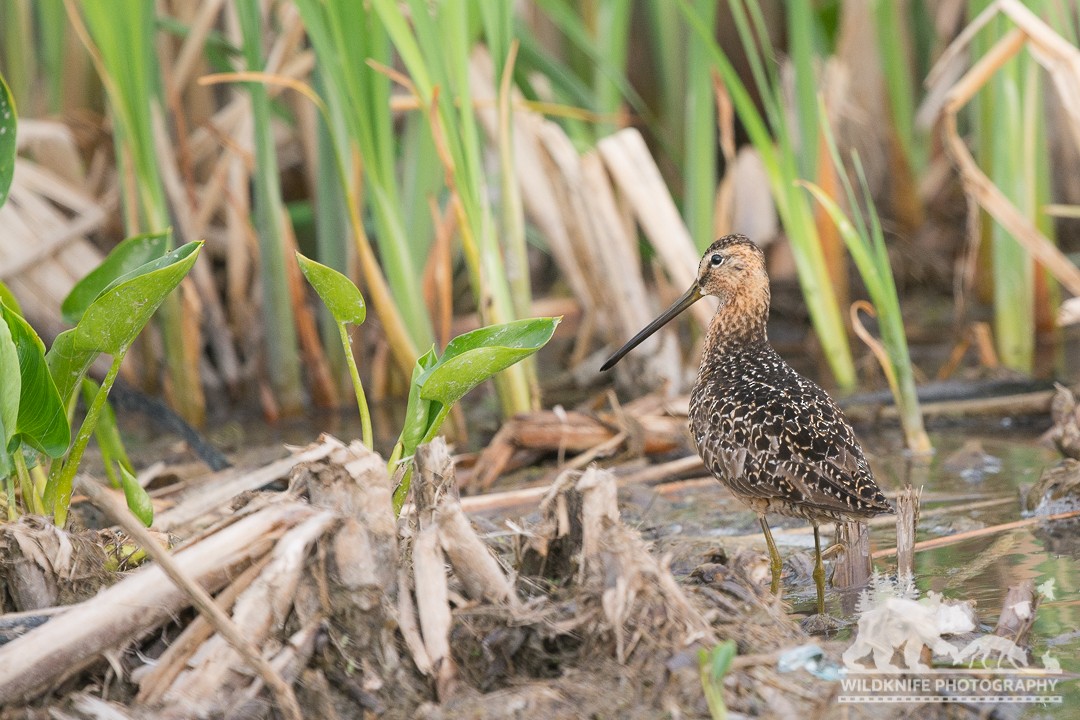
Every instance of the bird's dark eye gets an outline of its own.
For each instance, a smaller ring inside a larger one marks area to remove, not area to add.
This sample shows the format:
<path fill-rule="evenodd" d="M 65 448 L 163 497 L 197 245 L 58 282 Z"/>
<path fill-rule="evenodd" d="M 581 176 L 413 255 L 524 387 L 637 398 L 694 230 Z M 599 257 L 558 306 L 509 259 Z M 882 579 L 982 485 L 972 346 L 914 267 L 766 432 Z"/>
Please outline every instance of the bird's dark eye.
<path fill-rule="evenodd" d="M 710 259 L 711 266 L 716 267 L 720 266 L 724 260 L 723 256 L 719 254 L 713 254 Z"/>

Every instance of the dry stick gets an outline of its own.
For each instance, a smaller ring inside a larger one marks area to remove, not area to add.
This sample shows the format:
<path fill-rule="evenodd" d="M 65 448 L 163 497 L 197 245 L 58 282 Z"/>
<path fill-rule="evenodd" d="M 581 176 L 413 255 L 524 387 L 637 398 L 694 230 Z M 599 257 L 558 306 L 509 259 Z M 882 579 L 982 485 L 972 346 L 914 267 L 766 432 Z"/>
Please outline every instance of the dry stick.
<path fill-rule="evenodd" d="M 419 623 L 426 651 L 435 676 L 437 694 L 440 700 L 446 700 L 453 691 L 457 672 L 452 656 L 449 639 L 452 622 L 444 556 L 439 544 L 439 531 L 433 524 L 422 528 L 413 543 L 413 568 Z"/>
<path fill-rule="evenodd" d="M 407 568 L 403 565 L 398 572 L 398 621 L 399 627 L 408 649 L 418 670 L 425 676 L 432 676 L 432 663 L 422 637 L 417 618 L 417 611 L 413 601 L 413 584 L 412 577 Z"/>
<path fill-rule="evenodd" d="M 924 417 L 976 417 L 1006 413 L 1017 414 L 1043 414 L 1048 411 L 1054 392 L 1050 390 L 995 397 L 991 397 L 919 403 Z M 899 412 L 895 405 L 882 405 L 878 403 L 849 404 L 843 411 L 848 420 L 857 421 L 899 418 Z M 689 396 L 681 396 L 667 403 L 666 408 L 672 416 L 685 416 L 688 412 Z"/>
<path fill-rule="evenodd" d="M 994 631 L 995 635 L 1008 638 L 1018 645 L 1026 645 L 1028 636 L 1036 618 L 1036 612 L 1041 599 L 1041 595 L 1036 595 L 1034 581 L 1030 579 L 1025 579 L 1016 584 L 1009 587 L 1002 603 L 1002 609 Z"/>
<path fill-rule="evenodd" d="M 545 483 L 543 485 L 475 495 L 460 498 L 462 507 L 467 513 L 483 512 L 536 502 L 550 490 L 554 483 Z M 632 485 L 648 484 L 667 475 L 678 474 L 701 467 L 701 459 L 695 455 L 651 467 L 620 478 L 616 481 L 620 488 Z M 714 477 L 707 476 L 674 481 L 653 486 L 654 490 L 661 494 L 671 494 L 685 490 L 713 486 L 720 487 Z M 1008 504 L 1017 502 L 1014 495 L 978 501 L 965 506 L 966 510 L 980 509 Z M 971 499 L 971 494 L 949 495 L 926 497 L 924 502 L 940 502 L 965 501 Z M 871 527 L 885 526 L 894 523 L 891 517 L 871 518 L 867 524 Z M 812 530 L 808 527 L 776 530 L 778 535 L 808 533 Z M 953 507 L 933 509 L 925 512 L 924 516 L 936 515 L 954 511 Z M 760 533 L 745 536 L 751 538 L 761 538 Z"/>
<path fill-rule="evenodd" d="M 180 95 L 197 63 L 202 57 L 207 38 L 215 22 L 225 0 L 211 0 L 200 4 L 195 16 L 189 24 L 186 37 L 173 61 L 172 75 L 167 90 L 169 94 Z"/>
<path fill-rule="evenodd" d="M 1044 523 L 1080 517 L 1080 510 L 1075 510 L 1046 516 L 1029 518 L 970 531 L 958 533 L 917 543 L 913 546 L 915 552 L 943 547 L 970 539 L 987 536 Z M 876 559 L 894 557 L 897 552 L 895 547 L 874 552 L 872 557 Z"/>
<path fill-rule="evenodd" d="M 1016 503 L 1016 498 L 1011 496 L 1006 498 L 999 498 L 966 504 L 962 507 L 966 511 Z M 756 544 L 762 541 L 761 532 L 752 534 L 724 536 L 722 542 L 734 544 Z M 775 539 L 810 534 L 813 530 L 812 526 L 805 525 L 800 527 L 775 529 L 773 533 Z M 896 521 L 890 516 L 880 516 L 869 519 L 865 524 L 870 528 L 892 526 Z M 957 506 L 950 505 L 931 509 L 920 513 L 920 517 L 943 515 L 957 512 Z M 685 536 L 680 539 L 684 542 L 697 542 L 715 544 L 722 539 L 712 536 L 696 537 L 692 536 Z M 874 558 L 895 555 L 895 549 L 879 550 L 871 556 Z M 700 480 L 678 481 L 683 485 L 700 482 L 705 483 L 705 478 Z M 664 492 L 664 486 L 657 486 L 657 492 Z M 922 549 L 918 543 L 914 549 Z"/>
<path fill-rule="evenodd" d="M 992 397 L 924 403 L 919 403 L 924 417 L 981 417 L 999 415 L 1003 413 L 1032 415 L 1046 413 L 1049 409 L 1054 391 L 1039 391 L 999 397 Z M 894 405 L 881 406 L 868 404 L 845 407 L 844 414 L 851 421 L 861 421 L 877 419 L 895 419 L 899 417 L 898 408 Z"/>
<path fill-rule="evenodd" d="M 343 445 L 339 440 L 322 436 L 315 443 L 296 452 L 289 456 L 251 470 L 232 468 L 206 476 L 200 483 L 184 493 L 175 506 L 157 515 L 154 525 L 161 530 L 170 531 L 199 519 L 208 513 L 227 506 L 235 497 L 245 492 L 257 490 L 288 475 L 299 464 L 321 460 Z"/>
<path fill-rule="evenodd" d="M 212 596 L 191 578 L 177 565 L 169 552 L 161 548 L 140 521 L 124 506 L 119 504 L 112 494 L 97 482 L 80 477 L 77 482 L 79 488 L 92 502 L 131 536 L 161 568 L 164 573 L 182 590 L 188 594 L 193 604 L 215 628 L 237 651 L 273 692 L 285 716 L 293 720 L 302 720 L 303 716 L 292 688 L 281 678 L 270 664 L 215 602 Z"/>
<path fill-rule="evenodd" d="M 620 478 L 620 482 L 647 484 L 668 476 L 678 475 L 703 468 L 704 464 L 697 454 L 668 462 L 650 466 Z M 715 477 L 710 476 L 706 478 L 693 479 L 680 482 L 689 483 L 699 479 L 704 484 L 708 482 L 716 483 Z"/>
<path fill-rule="evenodd" d="M 202 643 L 211 636 L 213 629 L 205 617 L 199 616 L 193 620 L 156 660 L 156 664 L 139 680 L 139 690 L 135 702 L 145 705 L 153 705 L 159 702 L 164 694 Z M 215 598 L 215 602 L 223 611 L 231 607 L 239 595 L 249 587 L 271 560 L 272 554 L 268 554 L 251 565 Z"/>
<path fill-rule="evenodd" d="M 579 469 L 587 465 L 598 457 L 603 457 L 608 455 L 615 451 L 627 438 L 626 432 L 619 432 L 611 438 L 576 456 L 562 465 L 556 471 L 560 473 L 572 469 Z"/>

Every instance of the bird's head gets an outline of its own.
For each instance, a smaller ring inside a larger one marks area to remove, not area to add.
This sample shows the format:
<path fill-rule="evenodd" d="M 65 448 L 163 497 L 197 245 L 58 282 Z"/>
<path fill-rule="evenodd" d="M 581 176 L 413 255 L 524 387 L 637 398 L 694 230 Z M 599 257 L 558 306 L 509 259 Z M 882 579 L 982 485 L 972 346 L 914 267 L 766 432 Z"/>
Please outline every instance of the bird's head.
<path fill-rule="evenodd" d="M 734 234 L 719 238 L 707 249 L 699 263 L 697 278 L 690 288 L 664 312 L 630 340 L 603 364 L 602 371 L 612 367 L 631 350 L 704 296 L 711 295 L 720 298 L 722 310 L 726 305 L 736 314 L 745 314 L 748 321 L 763 324 L 768 313 L 769 297 L 769 284 L 763 252 L 745 236 Z"/>

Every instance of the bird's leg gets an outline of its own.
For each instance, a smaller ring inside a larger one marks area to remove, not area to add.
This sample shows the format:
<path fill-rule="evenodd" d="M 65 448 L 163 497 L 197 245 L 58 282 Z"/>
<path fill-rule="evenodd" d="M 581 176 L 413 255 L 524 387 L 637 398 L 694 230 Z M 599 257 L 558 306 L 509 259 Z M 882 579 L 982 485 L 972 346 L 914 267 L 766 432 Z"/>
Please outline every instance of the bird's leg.
<path fill-rule="evenodd" d="M 771 578 L 771 591 L 774 595 L 779 593 L 782 568 L 782 562 L 764 514 L 760 514 L 759 519 L 766 541 L 770 556 Z"/>
<path fill-rule="evenodd" d="M 819 530 L 818 526 L 814 523 L 815 557 L 815 566 L 813 572 L 813 577 L 815 582 L 817 593 L 817 610 L 818 614 L 825 614 L 825 601 L 824 597 L 825 589 L 825 572 L 820 544 Z"/>

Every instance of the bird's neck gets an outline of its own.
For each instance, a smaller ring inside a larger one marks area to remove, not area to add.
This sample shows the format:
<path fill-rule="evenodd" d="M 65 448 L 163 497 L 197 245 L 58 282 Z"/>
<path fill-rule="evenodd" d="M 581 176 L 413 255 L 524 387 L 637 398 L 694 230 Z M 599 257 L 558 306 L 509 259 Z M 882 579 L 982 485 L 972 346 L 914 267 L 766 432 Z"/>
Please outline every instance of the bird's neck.
<path fill-rule="evenodd" d="M 766 326 L 769 313 L 770 299 L 768 285 L 754 292 L 748 289 L 720 298 L 720 304 L 711 322 L 706 335 L 702 355 L 702 365 L 708 362 L 710 357 L 724 355 L 767 342 L 767 333 Z"/>

